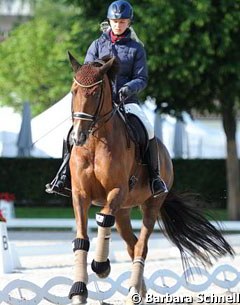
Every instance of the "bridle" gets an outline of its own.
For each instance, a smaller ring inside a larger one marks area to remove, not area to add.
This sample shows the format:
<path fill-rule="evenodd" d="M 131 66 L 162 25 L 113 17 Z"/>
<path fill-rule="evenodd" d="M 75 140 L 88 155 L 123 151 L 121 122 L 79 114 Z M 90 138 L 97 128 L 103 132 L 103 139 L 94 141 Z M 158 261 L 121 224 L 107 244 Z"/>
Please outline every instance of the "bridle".
<path fill-rule="evenodd" d="M 89 128 L 87 133 L 92 134 L 102 127 L 103 125 L 111 119 L 119 108 L 119 105 L 117 105 L 113 104 L 113 109 L 112 109 L 108 112 L 102 115 L 100 115 L 103 105 L 103 89 L 104 79 L 102 79 L 89 85 L 85 85 L 81 83 L 74 77 L 73 80 L 75 84 L 83 88 L 91 88 L 97 85 L 101 85 L 101 90 L 100 95 L 98 101 L 98 105 L 94 115 L 89 114 L 84 112 L 72 112 L 72 117 L 73 119 L 89 121 L 92 122 Z M 102 121 L 101 125 L 94 129 L 95 125 Z M 105 63 L 101 61 L 96 61 L 102 63 L 100 64 L 105 64 Z"/>
<path fill-rule="evenodd" d="M 81 87 L 86 88 L 90 88 L 94 86 L 103 82 L 103 80 L 100 80 L 92 84 L 88 85 L 84 85 L 82 84 L 78 81 L 77 80 L 75 77 L 73 79 L 75 83 Z"/>
<path fill-rule="evenodd" d="M 103 79 L 100 80 L 92 84 L 88 85 L 85 85 L 81 84 L 74 76 L 73 80 L 77 85 L 83 88 L 91 88 L 99 84 L 101 84 L 101 91 L 99 99 L 98 106 L 94 115 L 89 114 L 84 112 L 73 112 L 72 115 L 73 119 L 84 120 L 90 121 L 94 122 L 94 126 L 96 117 L 98 117 L 103 105 L 102 97 L 103 89 Z"/>

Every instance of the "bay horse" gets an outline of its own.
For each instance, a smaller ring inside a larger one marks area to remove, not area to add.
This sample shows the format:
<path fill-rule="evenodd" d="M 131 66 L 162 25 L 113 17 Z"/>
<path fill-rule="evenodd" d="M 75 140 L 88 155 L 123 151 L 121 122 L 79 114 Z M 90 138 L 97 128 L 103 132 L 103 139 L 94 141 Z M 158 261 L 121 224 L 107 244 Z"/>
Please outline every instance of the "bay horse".
<path fill-rule="evenodd" d="M 97 241 L 95 255 L 91 265 L 93 271 L 101 278 L 107 277 L 110 272 L 110 263 L 108 257 L 111 228 L 114 224 L 118 232 L 126 243 L 128 253 L 132 261 L 132 270 L 129 282 L 129 293 L 127 297 L 127 304 L 134 304 L 132 297 L 136 292 L 143 298 L 146 294 L 146 288 L 143 275 L 144 265 L 148 250 L 148 240 L 154 228 L 156 222 L 162 220 L 167 237 L 177 246 L 180 251 L 184 265 L 188 264 L 189 255 L 195 260 L 206 265 L 212 265 L 211 257 L 215 259 L 228 254 L 233 255 L 233 250 L 217 229 L 190 205 L 193 199 L 174 194 L 171 190 L 174 178 L 173 167 L 169 153 L 163 143 L 158 140 L 158 145 L 161 168 L 161 175 L 170 191 L 154 198 L 150 190 L 147 166 L 136 158 L 136 144 L 127 136 L 125 123 L 120 114 L 119 105 L 114 104 L 112 100 L 111 75 L 115 73 L 116 59 L 101 60 L 81 65 L 69 52 L 69 57 L 74 73 L 73 83 L 71 88 L 72 96 L 72 106 L 73 128 L 72 135 L 73 145 L 70 158 L 70 166 L 72 189 L 72 200 L 76 224 L 76 237 L 73 242 L 73 248 L 75 261 L 74 268 L 74 280 L 69 294 L 72 304 L 83 304 L 87 302 L 88 293 L 87 288 L 88 277 L 87 270 L 87 256 L 90 244 L 88 234 L 88 211 L 91 204 L 102 207 L 100 213 L 96 213 L 96 221 L 98 225 Z M 130 214 L 132 207 L 140 206 L 142 213 L 142 226 L 138 238 L 134 234 L 131 224 Z M 128 187 L 131 176 L 136 176 L 136 183 L 132 188 Z"/>

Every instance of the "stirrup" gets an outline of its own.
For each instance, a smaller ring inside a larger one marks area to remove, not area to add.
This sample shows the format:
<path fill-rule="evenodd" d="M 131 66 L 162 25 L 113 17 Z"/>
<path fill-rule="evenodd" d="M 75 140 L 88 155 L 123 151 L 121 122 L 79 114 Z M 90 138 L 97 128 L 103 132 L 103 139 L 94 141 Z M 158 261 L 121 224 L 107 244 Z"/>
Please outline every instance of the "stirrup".
<path fill-rule="evenodd" d="M 56 186 L 57 181 L 57 177 L 55 177 L 51 182 L 46 184 L 45 187 L 45 191 L 50 194 L 54 193 L 54 191 L 53 191 L 55 184 Z"/>
<path fill-rule="evenodd" d="M 45 185 L 45 191 L 50 194 L 55 194 L 53 193 L 66 197 L 71 197 L 71 189 L 63 185 L 65 184 L 60 179 L 58 180 L 56 176 L 52 182 Z"/>
<path fill-rule="evenodd" d="M 159 196 L 160 194 L 164 193 L 168 193 L 168 190 L 166 185 L 164 181 L 158 176 L 158 177 L 151 179 L 150 185 L 153 197 L 155 198 Z"/>

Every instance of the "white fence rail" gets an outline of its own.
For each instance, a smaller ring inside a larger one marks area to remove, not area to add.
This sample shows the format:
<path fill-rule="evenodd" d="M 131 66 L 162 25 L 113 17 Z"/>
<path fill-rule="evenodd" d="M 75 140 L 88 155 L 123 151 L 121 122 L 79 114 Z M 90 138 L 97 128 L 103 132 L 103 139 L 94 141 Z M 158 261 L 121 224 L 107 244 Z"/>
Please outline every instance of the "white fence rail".
<path fill-rule="evenodd" d="M 195 293 L 206 291 L 213 284 L 216 286 L 234 294 L 236 294 L 235 303 L 239 303 L 240 299 L 240 294 L 230 290 L 240 284 L 240 272 L 232 266 L 227 264 L 224 264 L 219 266 L 210 273 L 206 270 L 201 268 L 189 268 L 180 276 L 172 270 L 166 269 L 158 270 L 152 273 L 149 277 L 145 277 L 146 284 L 153 294 L 156 293 L 160 295 L 173 294 L 182 288 Z M 7 284 L 0 293 L 0 303 L 3 302 L 10 305 L 36 305 L 45 300 L 53 304 L 65 305 L 70 303 L 66 293 L 65 295 L 56 295 L 49 291 L 55 287 L 64 286 L 65 290 L 61 288 L 61 292 L 69 290 L 72 284 L 72 280 L 66 277 L 55 277 L 47 281 L 43 287 L 41 287 L 34 283 L 24 280 L 14 280 Z M 119 300 L 119 294 L 125 297 L 128 293 L 128 289 L 125 286 L 131 272 L 124 272 L 115 279 L 114 280 L 110 278 L 99 280 L 93 273 L 89 277 L 89 282 L 88 286 L 89 294 L 89 299 L 101 301 L 113 298 L 117 292 Z M 194 281 L 195 275 L 199 280 L 199 276 L 201 277 L 201 281 L 197 280 Z"/>
<path fill-rule="evenodd" d="M 32 228 L 48 228 L 59 229 L 63 228 L 66 229 L 75 230 L 76 228 L 75 219 L 51 219 L 47 218 L 43 219 L 14 218 L 7 221 L 7 228 L 15 229 Z M 220 227 L 223 231 L 229 231 L 233 232 L 238 231 L 240 232 L 240 221 L 226 221 L 218 222 L 212 221 L 211 223 L 218 228 Z M 95 219 L 88 219 L 88 228 L 91 230 L 98 228 Z M 141 228 L 142 222 L 141 220 L 132 220 L 132 225 L 135 230 L 139 230 Z M 154 230 L 160 230 L 158 224 L 156 224 Z"/>

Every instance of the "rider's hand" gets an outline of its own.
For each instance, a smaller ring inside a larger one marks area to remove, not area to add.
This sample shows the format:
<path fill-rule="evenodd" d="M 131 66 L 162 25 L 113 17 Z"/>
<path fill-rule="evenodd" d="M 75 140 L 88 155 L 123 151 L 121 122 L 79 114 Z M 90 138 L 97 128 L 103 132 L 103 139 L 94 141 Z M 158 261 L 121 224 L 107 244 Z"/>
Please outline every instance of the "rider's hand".
<path fill-rule="evenodd" d="M 119 100 L 122 101 L 123 101 L 127 98 L 132 95 L 132 93 L 131 89 L 127 86 L 123 86 L 119 91 L 118 94 L 119 92 Z"/>

